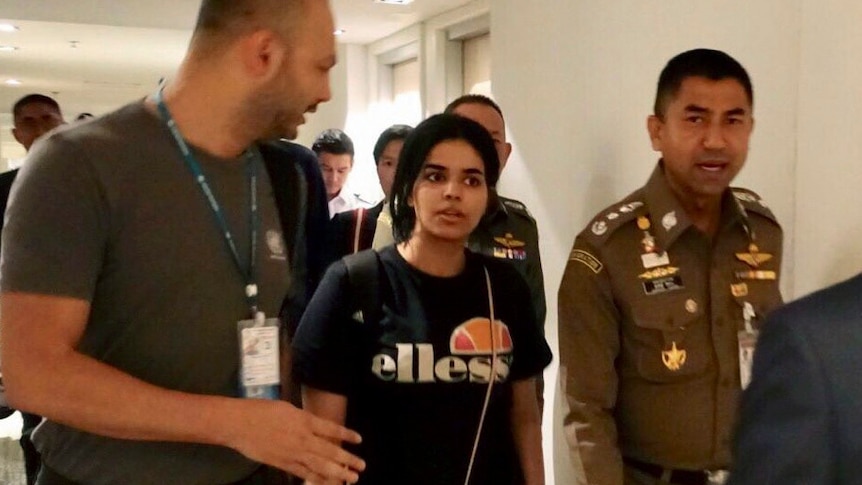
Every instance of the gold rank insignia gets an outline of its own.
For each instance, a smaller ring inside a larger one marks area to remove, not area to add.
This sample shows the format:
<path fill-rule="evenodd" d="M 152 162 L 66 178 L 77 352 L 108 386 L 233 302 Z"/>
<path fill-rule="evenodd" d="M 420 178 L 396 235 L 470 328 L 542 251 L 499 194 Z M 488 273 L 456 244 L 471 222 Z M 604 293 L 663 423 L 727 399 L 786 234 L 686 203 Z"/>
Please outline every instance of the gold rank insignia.
<path fill-rule="evenodd" d="M 761 264 L 773 258 L 772 254 L 759 252 L 759 248 L 753 243 L 749 245 L 749 252 L 737 253 L 735 255 L 737 259 L 747 264 L 753 268 L 757 268 Z"/>
<path fill-rule="evenodd" d="M 513 260 L 525 260 L 527 257 L 527 253 L 525 249 L 526 242 L 515 239 L 511 233 L 506 233 L 504 237 L 495 237 L 494 241 L 502 247 L 493 247 L 493 253 L 494 257 Z"/>
<path fill-rule="evenodd" d="M 654 269 L 646 272 L 639 275 L 639 278 L 648 280 L 661 278 L 674 275 L 680 270 L 676 267 L 666 266 L 668 267 L 663 267 Z"/>
<path fill-rule="evenodd" d="M 677 348 L 675 340 L 670 350 L 662 351 L 662 360 L 665 366 L 671 371 L 677 371 L 685 364 L 687 355 L 686 350 Z"/>

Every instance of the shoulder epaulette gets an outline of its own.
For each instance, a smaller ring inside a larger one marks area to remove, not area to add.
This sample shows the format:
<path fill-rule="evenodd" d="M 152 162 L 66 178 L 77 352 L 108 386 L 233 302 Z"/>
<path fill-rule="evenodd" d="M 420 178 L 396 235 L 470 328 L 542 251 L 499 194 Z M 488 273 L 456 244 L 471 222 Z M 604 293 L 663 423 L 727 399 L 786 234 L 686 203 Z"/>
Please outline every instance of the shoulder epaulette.
<path fill-rule="evenodd" d="M 602 246 L 614 232 L 628 223 L 634 221 L 640 216 L 644 215 L 648 212 L 643 200 L 629 198 L 613 205 L 600 212 L 589 224 L 584 230 L 582 234 L 589 242 L 597 247 Z"/>
<path fill-rule="evenodd" d="M 771 220 L 776 223 L 778 223 L 777 219 L 766 203 L 758 194 L 750 190 L 743 188 L 734 187 L 731 189 L 734 196 L 746 211 L 758 214 Z"/>
<path fill-rule="evenodd" d="M 498 196 L 500 200 L 507 210 L 510 210 L 533 219 L 533 217 L 525 205 L 521 202 L 516 200 Z"/>

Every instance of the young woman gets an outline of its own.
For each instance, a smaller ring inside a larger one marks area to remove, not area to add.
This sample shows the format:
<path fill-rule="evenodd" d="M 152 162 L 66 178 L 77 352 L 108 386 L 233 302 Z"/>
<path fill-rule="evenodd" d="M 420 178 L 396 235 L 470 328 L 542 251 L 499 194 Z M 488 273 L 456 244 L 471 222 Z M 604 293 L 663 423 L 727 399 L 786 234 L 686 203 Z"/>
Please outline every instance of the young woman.
<path fill-rule="evenodd" d="M 303 405 L 313 413 L 347 425 L 364 436 L 356 451 L 368 464 L 358 483 L 370 485 L 544 484 L 535 377 L 551 360 L 550 350 L 537 328 L 528 288 L 517 272 L 502 262 L 466 251 L 465 242 L 482 217 L 499 174 L 499 163 L 492 139 L 478 123 L 452 115 L 436 115 L 421 123 L 404 142 L 390 200 L 396 245 L 386 247 L 370 258 L 372 271 L 356 269 L 357 254 L 331 266 L 300 323 L 294 342 L 294 373 L 303 385 Z"/>

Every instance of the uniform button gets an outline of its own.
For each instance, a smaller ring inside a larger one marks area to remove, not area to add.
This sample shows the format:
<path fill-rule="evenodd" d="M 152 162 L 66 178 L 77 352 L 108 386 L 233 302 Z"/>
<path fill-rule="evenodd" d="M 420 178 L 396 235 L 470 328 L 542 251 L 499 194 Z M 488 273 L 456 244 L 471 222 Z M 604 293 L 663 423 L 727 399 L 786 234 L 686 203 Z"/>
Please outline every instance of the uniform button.
<path fill-rule="evenodd" d="M 697 312 L 698 308 L 698 306 L 697 302 L 693 299 L 688 299 L 685 303 L 685 308 L 688 312 L 693 314 Z"/>

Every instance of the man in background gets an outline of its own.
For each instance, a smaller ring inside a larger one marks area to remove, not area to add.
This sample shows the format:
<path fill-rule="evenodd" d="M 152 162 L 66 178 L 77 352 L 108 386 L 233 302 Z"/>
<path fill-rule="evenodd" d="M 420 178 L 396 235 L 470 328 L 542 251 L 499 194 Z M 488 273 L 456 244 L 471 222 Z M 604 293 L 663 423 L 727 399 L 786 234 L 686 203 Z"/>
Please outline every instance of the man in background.
<path fill-rule="evenodd" d="M 357 194 L 347 193 L 344 189 L 348 178 L 353 168 L 355 151 L 353 142 L 349 136 L 340 129 L 327 129 L 319 134 L 313 143 L 312 149 L 317 156 L 326 187 L 329 206 L 330 218 L 339 213 L 349 211 L 359 208 L 366 208 L 372 205 Z"/>
<path fill-rule="evenodd" d="M 29 94 L 19 99 L 13 106 L 13 126 L 12 133 L 15 139 L 29 152 L 32 145 L 45 134 L 64 123 L 60 107 L 56 100 L 48 96 L 40 94 Z M 27 481 L 28 485 L 33 485 L 36 481 L 40 466 L 40 457 L 32 443 L 31 436 L 34 429 L 41 421 L 41 416 L 33 414 L 22 412 L 23 425 L 20 442 L 23 452 Z M 0 225 L 2 227 L 10 191 L 13 183 L 19 172 L 17 168 L 0 175 Z"/>
<path fill-rule="evenodd" d="M 12 132 L 13 136 L 28 152 L 35 141 L 51 130 L 64 123 L 62 113 L 57 101 L 48 96 L 40 94 L 29 94 L 19 99 L 13 106 L 13 127 Z M 0 174 L 0 214 L 4 213 L 11 185 L 18 173 L 17 169 Z"/>
<path fill-rule="evenodd" d="M 361 208 L 337 214 L 332 219 L 332 244 L 335 259 L 372 247 L 376 249 L 394 243 L 391 219 L 388 206 L 391 189 L 404 141 L 413 129 L 407 125 L 393 125 L 382 132 L 374 147 L 373 153 L 380 185 L 385 195 L 384 200 L 368 210 Z"/>
<path fill-rule="evenodd" d="M 546 315 L 546 303 L 537 224 L 527 208 L 522 202 L 499 195 L 495 187 L 487 212 L 471 235 L 468 244 L 469 248 L 473 251 L 503 260 L 513 266 L 524 278 L 530 290 L 537 322 L 543 334 Z M 507 140 L 505 120 L 501 109 L 497 103 L 487 96 L 476 94 L 466 94 L 452 101 L 443 111 L 448 114 L 454 114 L 468 118 L 482 125 L 490 134 L 497 150 L 501 173 L 511 154 L 512 146 Z M 537 395 L 540 414 L 543 410 L 544 402 L 543 396 L 544 382 L 541 373 L 537 379 Z"/>
<path fill-rule="evenodd" d="M 501 196 L 495 191 L 493 200 L 489 202 L 489 210 L 470 237 L 469 246 L 471 250 L 504 260 L 516 268 L 525 279 L 530 289 L 535 308 L 537 323 L 544 329 L 546 309 L 543 274 L 538 242 L 538 231 L 536 221 L 522 202 Z M 445 109 L 445 113 L 463 116 L 480 124 L 490 133 L 497 149 L 501 172 L 505 167 L 512 150 L 511 144 L 507 142 L 505 121 L 502 110 L 496 102 L 486 96 L 475 94 L 467 94 L 452 101 Z"/>

